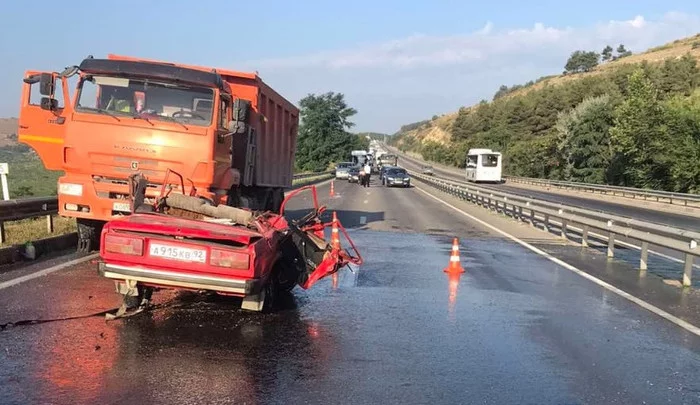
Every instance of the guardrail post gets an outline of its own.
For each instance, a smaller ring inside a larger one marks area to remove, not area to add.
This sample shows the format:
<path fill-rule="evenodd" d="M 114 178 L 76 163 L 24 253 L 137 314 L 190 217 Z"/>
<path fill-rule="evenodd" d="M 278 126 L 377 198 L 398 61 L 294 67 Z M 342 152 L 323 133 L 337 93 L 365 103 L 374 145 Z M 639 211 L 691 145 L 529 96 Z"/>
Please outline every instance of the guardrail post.
<path fill-rule="evenodd" d="M 645 241 L 644 240 L 641 244 L 640 268 L 640 270 L 647 270 L 648 262 L 648 249 L 649 243 Z"/>
<path fill-rule="evenodd" d="M 683 285 L 688 287 L 692 285 L 692 274 L 693 264 L 694 258 L 692 254 L 686 253 L 685 256 L 684 270 L 683 279 Z"/>
<path fill-rule="evenodd" d="M 6 239 L 4 224 L 1 220 L 0 222 L 0 245 L 5 243 Z"/>
<path fill-rule="evenodd" d="M 53 216 L 49 214 L 49 215 L 46 216 L 47 224 L 47 232 L 50 234 L 54 232 L 54 227 Z"/>
<path fill-rule="evenodd" d="M 544 220 L 543 222 L 544 230 L 548 232 L 550 231 L 549 215 L 548 214 L 544 214 Z"/>
<path fill-rule="evenodd" d="M 518 220 L 521 221 L 523 220 L 523 210 L 522 206 L 518 206 L 517 211 L 518 211 L 517 216 Z"/>
<path fill-rule="evenodd" d="M 567 236 L 567 232 L 568 220 L 562 218 L 561 223 L 561 233 L 560 235 L 562 239 L 568 239 Z"/>
<path fill-rule="evenodd" d="M 589 226 L 587 225 L 583 225 L 582 228 L 582 235 L 581 246 L 583 247 L 587 247 L 589 246 L 588 242 L 588 238 Z"/>
<path fill-rule="evenodd" d="M 614 254 L 615 234 L 611 232 L 608 237 L 607 256 L 609 258 L 614 258 Z"/>

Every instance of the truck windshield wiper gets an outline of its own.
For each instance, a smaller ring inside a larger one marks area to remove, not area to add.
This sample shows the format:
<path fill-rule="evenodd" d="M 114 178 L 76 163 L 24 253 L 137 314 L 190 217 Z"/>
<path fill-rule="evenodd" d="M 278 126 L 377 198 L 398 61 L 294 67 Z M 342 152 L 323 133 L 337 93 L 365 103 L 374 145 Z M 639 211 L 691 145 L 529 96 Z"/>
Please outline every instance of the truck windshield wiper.
<path fill-rule="evenodd" d="M 169 122 L 174 122 L 182 126 L 185 130 L 189 130 L 189 129 L 185 124 L 174 118 L 169 116 L 163 115 L 164 116 L 158 115 L 159 119 L 163 119 Z"/>
<path fill-rule="evenodd" d="M 135 112 L 131 114 L 134 120 L 135 119 L 140 119 L 144 120 L 150 124 L 152 126 L 154 126 L 153 122 L 145 115 L 143 115 L 139 114 L 141 113 Z"/>
<path fill-rule="evenodd" d="M 111 117 L 112 117 L 119 122 L 121 121 L 118 116 L 117 116 L 110 112 L 104 109 L 98 108 L 86 107 L 78 106 L 78 108 L 97 112 L 97 113 L 107 115 Z"/>

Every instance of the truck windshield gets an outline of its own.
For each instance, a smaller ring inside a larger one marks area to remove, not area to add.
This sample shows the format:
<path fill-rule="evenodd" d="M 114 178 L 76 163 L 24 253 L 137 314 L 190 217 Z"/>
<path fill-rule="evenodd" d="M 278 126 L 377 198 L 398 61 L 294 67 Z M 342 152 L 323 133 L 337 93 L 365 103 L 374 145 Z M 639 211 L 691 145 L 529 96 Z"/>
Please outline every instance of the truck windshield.
<path fill-rule="evenodd" d="M 212 123 L 214 91 L 210 88 L 185 86 L 141 79 L 123 78 L 101 76 L 85 77 L 79 85 L 79 94 L 77 99 L 76 110 L 81 112 L 108 113 L 112 114 L 138 117 L 142 116 L 150 120 L 176 121 L 194 125 L 208 126 Z"/>

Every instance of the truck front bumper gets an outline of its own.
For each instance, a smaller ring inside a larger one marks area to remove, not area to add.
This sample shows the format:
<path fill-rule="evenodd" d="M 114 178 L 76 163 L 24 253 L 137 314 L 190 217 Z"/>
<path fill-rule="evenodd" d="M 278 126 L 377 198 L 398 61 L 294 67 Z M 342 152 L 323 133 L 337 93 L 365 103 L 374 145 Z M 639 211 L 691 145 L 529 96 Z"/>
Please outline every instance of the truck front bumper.
<path fill-rule="evenodd" d="M 218 292 L 224 292 L 244 296 L 255 294 L 259 292 L 261 288 L 261 280 L 257 279 L 252 279 L 230 278 L 215 276 L 176 272 L 149 268 L 140 266 L 131 266 L 103 263 L 99 263 L 99 275 L 116 280 L 131 280 L 139 282 L 157 285 L 165 287 L 213 291 Z"/>

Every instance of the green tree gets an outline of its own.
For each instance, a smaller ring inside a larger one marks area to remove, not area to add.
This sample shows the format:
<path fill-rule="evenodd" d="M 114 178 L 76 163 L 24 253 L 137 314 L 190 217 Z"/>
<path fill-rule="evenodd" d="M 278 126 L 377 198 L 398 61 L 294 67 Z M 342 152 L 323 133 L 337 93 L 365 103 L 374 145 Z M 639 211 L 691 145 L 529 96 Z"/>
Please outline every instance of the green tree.
<path fill-rule="evenodd" d="M 626 57 L 632 55 L 632 51 L 627 50 L 623 44 L 620 44 L 616 50 L 617 54 L 613 59 L 618 59 Z"/>
<path fill-rule="evenodd" d="M 619 153 L 625 164 L 625 181 L 628 185 L 640 187 L 648 187 L 656 189 L 663 189 L 668 186 L 670 157 L 668 152 L 671 145 L 667 127 L 664 122 L 664 112 L 658 97 L 658 91 L 642 68 L 637 68 L 629 79 L 628 97 L 615 110 L 614 126 L 610 129 L 611 141 L 614 151 Z"/>
<path fill-rule="evenodd" d="M 673 142 L 670 174 L 672 183 L 670 190 L 680 192 L 700 193 L 700 90 L 696 90 L 690 97 L 677 96 L 667 101 L 664 106 L 665 120 L 669 129 L 669 133 L 673 134 Z"/>
<path fill-rule="evenodd" d="M 325 170 L 331 162 L 344 161 L 350 159 L 350 151 L 357 147 L 363 146 L 363 140 L 368 142 L 365 137 L 361 138 L 346 131 L 355 125 L 348 120 L 358 112 L 346 104 L 343 94 L 339 93 L 328 92 L 320 95 L 310 94 L 300 101 L 300 116 L 301 120 L 297 145 L 296 158 L 296 167 L 303 171 L 316 171 Z"/>
<path fill-rule="evenodd" d="M 609 135 L 609 130 L 614 121 L 613 111 L 614 106 L 609 95 L 604 95 L 585 99 L 573 109 L 559 114 L 556 126 L 558 141 L 558 150 L 564 164 L 563 177 L 568 180 L 604 184 L 608 179 L 608 172 L 613 155 Z"/>
<path fill-rule="evenodd" d="M 600 58 L 600 55 L 592 51 L 588 52 L 586 51 L 578 50 L 573 52 L 567 61 L 565 67 L 565 71 L 569 73 L 574 73 L 587 72 L 597 66 Z"/>
<path fill-rule="evenodd" d="M 602 54 L 602 60 L 604 61 L 608 61 L 612 59 L 613 48 L 609 45 L 607 45 L 602 51 L 601 56 Z"/>
<path fill-rule="evenodd" d="M 664 61 L 660 68 L 657 76 L 659 90 L 663 96 L 678 94 L 689 96 L 700 83 L 700 70 L 697 65 L 697 60 L 689 53 L 678 59 L 670 58 Z"/>

